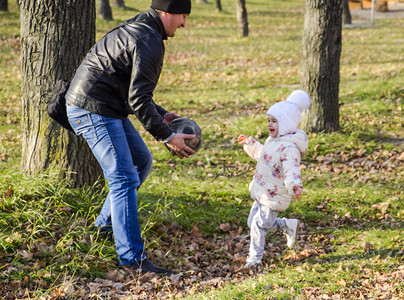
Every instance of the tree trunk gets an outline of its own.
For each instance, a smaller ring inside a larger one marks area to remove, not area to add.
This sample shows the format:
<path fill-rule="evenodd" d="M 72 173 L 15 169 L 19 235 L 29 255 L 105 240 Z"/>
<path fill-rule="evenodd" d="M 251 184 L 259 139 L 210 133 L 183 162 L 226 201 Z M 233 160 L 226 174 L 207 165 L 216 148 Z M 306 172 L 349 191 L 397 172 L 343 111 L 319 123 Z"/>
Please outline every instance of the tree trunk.
<path fill-rule="evenodd" d="M 0 11 L 8 11 L 8 0 L 0 0 Z"/>
<path fill-rule="evenodd" d="M 306 7 L 304 21 L 304 27 L 302 45 L 302 64 L 301 83 L 302 89 L 307 91 L 312 96 L 312 104 L 309 110 L 302 114 L 302 127 L 309 132 L 318 132 L 322 131 L 329 132 L 339 130 L 339 97 L 338 99 L 340 76 L 339 72 L 340 66 L 341 42 L 342 18 L 342 0 L 306 0 Z"/>
<path fill-rule="evenodd" d="M 222 11 L 221 0 L 215 0 L 216 10 L 217 12 L 221 12 Z"/>
<path fill-rule="evenodd" d="M 35 0 L 25 0 L 20 2 L 22 74 L 22 95 L 23 109 L 22 124 L 23 130 L 22 153 L 22 170 L 30 174 L 34 174 L 51 168 L 61 170 L 60 175 L 72 182 L 72 187 L 80 187 L 86 185 L 92 185 L 102 174 L 101 169 L 93 156 L 84 139 L 78 137 L 64 129 L 48 116 L 46 107 L 56 81 L 61 78 L 70 80 L 83 57 L 94 43 L 95 37 L 95 5 L 94 0 L 78 1 L 80 0 L 62 1 L 42 0 L 40 4 Z"/>
<path fill-rule="evenodd" d="M 245 4 L 245 0 L 236 0 L 236 12 L 238 27 L 238 35 L 244 37 L 248 36 L 248 27 L 247 12 Z"/>
<path fill-rule="evenodd" d="M 114 1 L 115 5 L 115 6 L 123 8 L 127 7 L 125 5 L 124 0 L 116 0 Z"/>
<path fill-rule="evenodd" d="M 352 24 L 352 20 L 350 11 L 349 6 L 349 0 L 343 0 L 343 24 Z"/>
<path fill-rule="evenodd" d="M 112 12 L 111 7 L 109 3 L 109 0 L 98 0 L 98 16 L 100 19 L 107 20 L 113 20 Z"/>

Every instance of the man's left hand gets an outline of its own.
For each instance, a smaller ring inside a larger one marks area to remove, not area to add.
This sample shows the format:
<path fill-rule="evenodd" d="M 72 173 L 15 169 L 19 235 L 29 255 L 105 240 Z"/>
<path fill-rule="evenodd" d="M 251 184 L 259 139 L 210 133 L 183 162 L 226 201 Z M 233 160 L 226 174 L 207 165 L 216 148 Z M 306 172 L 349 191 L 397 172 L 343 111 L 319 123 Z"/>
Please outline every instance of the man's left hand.
<path fill-rule="evenodd" d="M 168 113 L 164 115 L 163 122 L 168 125 L 169 125 L 174 119 L 181 118 L 180 116 L 175 113 Z"/>

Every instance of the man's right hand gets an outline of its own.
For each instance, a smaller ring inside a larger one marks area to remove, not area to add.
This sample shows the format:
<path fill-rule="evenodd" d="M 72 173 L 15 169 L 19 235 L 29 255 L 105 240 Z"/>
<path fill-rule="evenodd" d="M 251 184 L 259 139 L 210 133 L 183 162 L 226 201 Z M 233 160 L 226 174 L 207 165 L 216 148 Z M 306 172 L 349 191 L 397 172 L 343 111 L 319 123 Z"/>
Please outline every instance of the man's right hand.
<path fill-rule="evenodd" d="M 184 140 L 187 139 L 191 139 L 195 137 L 195 135 L 188 134 L 176 133 L 172 139 L 166 143 L 166 145 L 169 149 L 170 150 L 172 155 L 175 155 L 182 159 L 182 158 L 186 157 L 190 157 L 190 155 L 195 153 L 195 151 L 191 148 L 186 145 Z"/>

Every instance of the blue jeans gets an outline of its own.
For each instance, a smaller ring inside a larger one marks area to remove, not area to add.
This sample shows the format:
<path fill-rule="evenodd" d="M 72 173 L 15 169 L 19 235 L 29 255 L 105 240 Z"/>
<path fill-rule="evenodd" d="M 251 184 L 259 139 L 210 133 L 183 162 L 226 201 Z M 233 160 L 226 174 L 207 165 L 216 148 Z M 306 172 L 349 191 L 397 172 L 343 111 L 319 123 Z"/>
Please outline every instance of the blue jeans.
<path fill-rule="evenodd" d="M 140 185 L 144 182 L 151 170 L 153 158 L 142 138 L 129 119 L 119 119 L 101 116 L 90 112 L 78 107 L 67 105 L 67 112 L 70 123 L 76 134 L 81 136 L 85 139 L 103 170 L 105 178 L 109 185 L 109 192 L 101 211 L 95 222 L 95 227 L 112 226 L 115 241 L 119 264 L 128 265 L 145 258 L 144 249 L 138 218 L 137 192 Z"/>

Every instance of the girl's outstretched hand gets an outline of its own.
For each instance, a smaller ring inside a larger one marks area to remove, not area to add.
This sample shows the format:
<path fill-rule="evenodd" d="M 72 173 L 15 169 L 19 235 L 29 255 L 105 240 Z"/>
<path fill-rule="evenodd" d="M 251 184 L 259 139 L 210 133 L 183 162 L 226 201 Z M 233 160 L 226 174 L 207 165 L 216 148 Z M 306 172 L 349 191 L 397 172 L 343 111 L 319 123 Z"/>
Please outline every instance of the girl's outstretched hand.
<path fill-rule="evenodd" d="M 248 141 L 248 137 L 245 135 L 243 134 L 239 136 L 238 139 L 240 145 L 245 145 Z"/>

